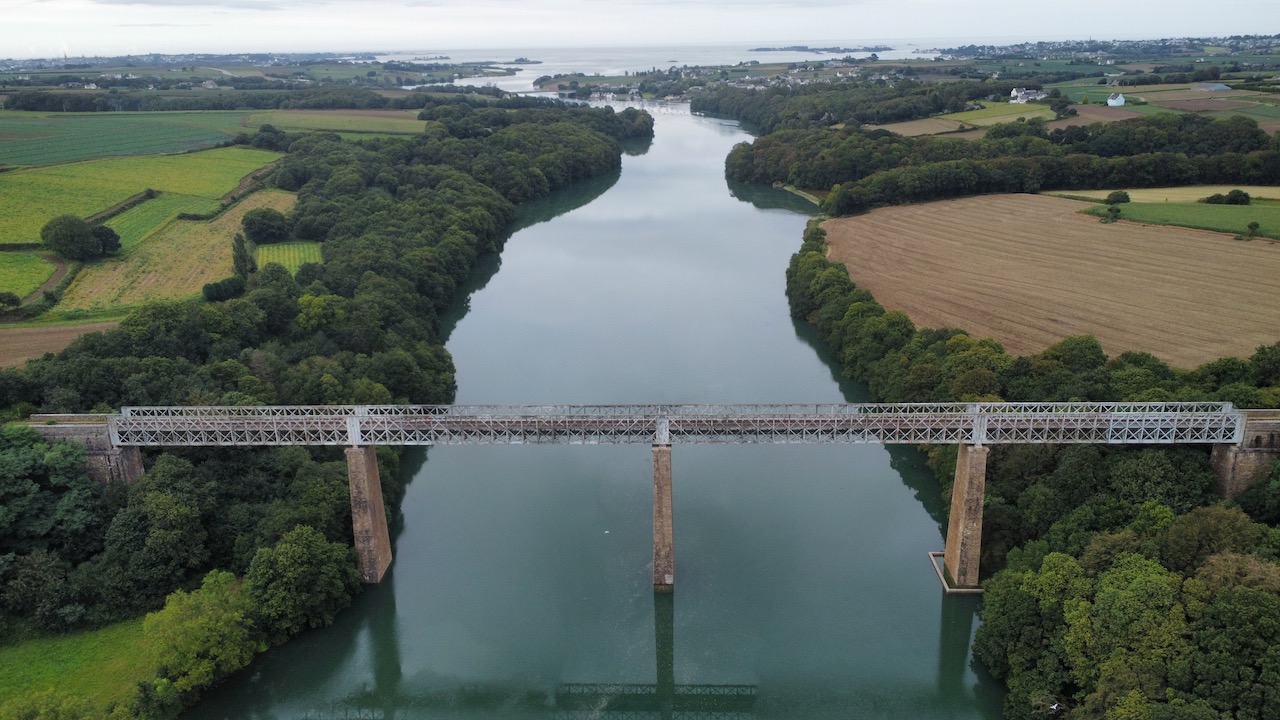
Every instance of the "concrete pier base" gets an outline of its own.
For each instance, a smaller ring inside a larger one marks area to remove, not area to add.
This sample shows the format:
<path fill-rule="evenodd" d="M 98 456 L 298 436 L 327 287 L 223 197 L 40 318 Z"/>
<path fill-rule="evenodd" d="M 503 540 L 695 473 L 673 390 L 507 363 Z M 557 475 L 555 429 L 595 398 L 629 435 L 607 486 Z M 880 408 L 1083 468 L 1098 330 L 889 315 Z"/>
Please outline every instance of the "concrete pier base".
<path fill-rule="evenodd" d="M 367 584 L 376 584 L 381 581 L 392 560 L 392 555 L 375 449 L 372 445 L 346 448 L 352 513 L 354 542 L 358 555 L 358 563 L 362 581 Z"/>
<path fill-rule="evenodd" d="M 671 445 L 653 445 L 654 480 L 654 507 L 653 584 L 654 592 L 672 592 L 674 585 L 674 553 L 673 549 Z"/>
<path fill-rule="evenodd" d="M 944 557 L 944 564 L 950 585 L 959 588 L 976 587 L 979 583 L 979 568 L 981 552 L 982 517 L 985 488 L 985 470 L 989 448 L 981 445 L 973 446 L 963 444 L 959 446 Z"/>

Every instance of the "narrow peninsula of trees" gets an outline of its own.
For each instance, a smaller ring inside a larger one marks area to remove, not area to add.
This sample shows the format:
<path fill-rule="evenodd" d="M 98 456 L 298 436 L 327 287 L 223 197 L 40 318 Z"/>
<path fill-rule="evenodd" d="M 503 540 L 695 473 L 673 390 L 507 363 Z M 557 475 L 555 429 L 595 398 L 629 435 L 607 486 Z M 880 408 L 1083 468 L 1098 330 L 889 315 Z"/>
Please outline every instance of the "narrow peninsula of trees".
<path fill-rule="evenodd" d="M 246 220 L 244 233 L 257 243 L 298 238 L 323 243 L 323 264 L 305 264 L 294 274 L 273 263 L 256 270 L 243 238 L 234 243 L 238 276 L 206 288 L 206 297 L 235 299 L 150 304 L 128 315 L 115 330 L 83 336 L 62 352 L 0 373 L 0 406 L 8 420 L 40 412 L 110 411 L 123 405 L 182 404 L 450 403 L 455 388 L 453 364 L 440 339 L 438 319 L 481 255 L 501 249 L 519 203 L 620 168 L 620 140 L 652 135 L 649 115 L 524 101 L 475 111 L 484 118 L 482 132 L 465 123 L 427 122 L 430 132 L 407 139 L 381 138 L 354 144 L 332 134 L 288 135 L 270 129 L 268 141 L 289 151 L 273 176 L 275 186 L 299 193 L 290 214 L 260 213 Z M 28 428 L 13 424 L 0 434 L 0 638 L 92 627 L 148 612 L 146 631 L 165 650 L 159 672 L 113 713 L 118 717 L 169 718 L 212 683 L 246 664 L 254 652 L 309 627 L 327 624 L 356 591 L 345 461 L 323 449 L 166 452 L 148 459 L 146 476 L 130 487 L 100 487 L 85 477 L 83 449 L 47 444 Z M 393 512 L 402 494 L 394 449 L 379 449 L 384 497 Z M 40 695 L 3 710 L 24 717 L 50 717 L 58 701 Z M 52 229 L 84 241 L 85 228 L 66 220 Z M 423 111 L 445 116 L 433 99 Z"/>

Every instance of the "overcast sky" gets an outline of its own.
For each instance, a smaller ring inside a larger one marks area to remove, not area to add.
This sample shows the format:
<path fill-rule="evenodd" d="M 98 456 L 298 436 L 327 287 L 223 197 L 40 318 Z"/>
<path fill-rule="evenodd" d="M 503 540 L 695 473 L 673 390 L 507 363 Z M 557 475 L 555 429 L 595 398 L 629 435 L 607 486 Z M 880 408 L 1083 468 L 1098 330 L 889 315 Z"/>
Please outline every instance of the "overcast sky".
<path fill-rule="evenodd" d="M 1023 40 L 1077 38 L 1143 38 L 1194 35 L 1267 34 L 1280 32 L 1280 0 L 1074 0 L 1065 3 L 1029 0 L 0 0 L 0 57 L 18 58 L 146 53 L 447 50 L 451 49 L 679 45 L 733 42 L 824 44 L 828 41 L 958 38 Z"/>

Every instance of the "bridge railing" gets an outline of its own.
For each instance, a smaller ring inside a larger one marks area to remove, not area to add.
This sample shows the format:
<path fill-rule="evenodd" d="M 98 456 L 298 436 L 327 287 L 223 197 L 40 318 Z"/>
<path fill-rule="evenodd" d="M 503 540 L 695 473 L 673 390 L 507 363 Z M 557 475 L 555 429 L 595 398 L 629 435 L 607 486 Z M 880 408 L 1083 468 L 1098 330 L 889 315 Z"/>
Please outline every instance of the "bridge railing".
<path fill-rule="evenodd" d="M 115 445 L 434 445 L 438 444 L 801 443 L 968 444 L 1038 443 L 1106 443 L 1111 444 L 1238 443 L 1243 436 L 1244 417 L 1229 403 L 915 403 L 907 404 L 613 405 L 428 405 L 189 407 L 126 407 L 108 425 Z"/>

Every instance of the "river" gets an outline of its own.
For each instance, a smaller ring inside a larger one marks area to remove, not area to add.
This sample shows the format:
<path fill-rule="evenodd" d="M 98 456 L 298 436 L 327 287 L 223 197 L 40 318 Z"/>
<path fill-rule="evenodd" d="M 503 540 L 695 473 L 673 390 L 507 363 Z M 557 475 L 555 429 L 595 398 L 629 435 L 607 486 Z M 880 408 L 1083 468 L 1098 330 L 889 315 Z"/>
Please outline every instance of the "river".
<path fill-rule="evenodd" d="M 676 446 L 673 451 L 675 594 L 656 598 L 651 588 L 652 470 L 649 447 L 439 447 L 410 457 L 411 485 L 392 529 L 395 561 L 384 583 L 364 592 L 336 624 L 268 653 L 188 713 L 187 718 L 547 718 L 682 717 L 992 719 L 1000 717 L 1001 689 L 975 670 L 970 651 L 978 600 L 944 596 L 926 553 L 943 548 L 938 485 L 913 449 L 876 446 Z M 812 207 L 784 191 L 726 186 L 722 158 L 748 135 L 733 122 L 692 116 L 675 105 L 658 114 L 653 145 L 624 158 L 622 171 L 526 207 L 502 255 L 483 264 L 449 325 L 460 403 L 713 403 L 861 401 L 864 390 L 843 380 L 808 327 L 789 318 L 783 272 Z"/>

